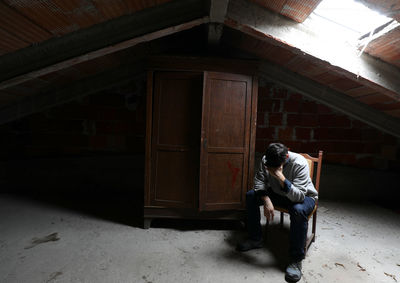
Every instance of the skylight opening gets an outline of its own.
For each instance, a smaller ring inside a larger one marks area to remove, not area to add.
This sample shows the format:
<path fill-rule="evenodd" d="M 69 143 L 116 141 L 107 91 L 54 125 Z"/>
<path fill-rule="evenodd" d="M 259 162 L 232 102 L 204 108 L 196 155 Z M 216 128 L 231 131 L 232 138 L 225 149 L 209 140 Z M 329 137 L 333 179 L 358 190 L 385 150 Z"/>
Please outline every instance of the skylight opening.
<path fill-rule="evenodd" d="M 354 35 L 356 39 L 366 34 L 373 33 L 374 30 L 394 20 L 370 9 L 362 4 L 353 0 L 323 0 L 314 11 L 314 14 L 330 22 L 340 26 L 355 34 Z"/>

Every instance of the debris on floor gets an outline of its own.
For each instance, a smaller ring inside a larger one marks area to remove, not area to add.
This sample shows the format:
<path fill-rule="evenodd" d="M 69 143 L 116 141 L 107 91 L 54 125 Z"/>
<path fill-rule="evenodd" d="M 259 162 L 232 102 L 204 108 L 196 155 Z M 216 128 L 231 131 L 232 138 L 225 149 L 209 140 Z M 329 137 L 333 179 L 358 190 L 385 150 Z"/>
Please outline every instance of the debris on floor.
<path fill-rule="evenodd" d="M 389 274 L 385 272 L 384 273 L 385 275 L 389 277 L 393 278 L 394 281 L 398 282 L 396 279 L 395 275 Z"/>
<path fill-rule="evenodd" d="M 342 264 L 340 263 L 335 263 L 335 266 L 340 266 L 344 268 L 346 267 Z"/>
<path fill-rule="evenodd" d="M 362 267 L 358 262 L 357 265 L 360 269 L 360 271 L 366 271 L 366 269 Z"/>
<path fill-rule="evenodd" d="M 31 243 L 29 246 L 25 247 L 25 249 L 29 249 L 34 247 L 40 244 L 52 241 L 57 241 L 61 239 L 58 237 L 58 233 L 53 233 L 41 238 L 32 238 Z"/>

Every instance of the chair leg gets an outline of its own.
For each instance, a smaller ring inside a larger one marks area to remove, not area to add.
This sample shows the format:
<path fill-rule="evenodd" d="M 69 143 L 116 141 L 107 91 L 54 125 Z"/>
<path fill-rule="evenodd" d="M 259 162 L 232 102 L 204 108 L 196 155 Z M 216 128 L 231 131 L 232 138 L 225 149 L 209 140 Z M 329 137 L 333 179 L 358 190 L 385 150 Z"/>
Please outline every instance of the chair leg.
<path fill-rule="evenodd" d="M 313 242 L 315 241 L 316 233 L 316 226 L 317 222 L 316 224 L 317 216 L 317 212 L 316 210 L 313 216 L 312 232 L 313 236 L 314 234 L 313 241 Z"/>
<path fill-rule="evenodd" d="M 283 227 L 284 221 L 284 212 L 280 212 L 280 221 L 281 229 Z"/>
<path fill-rule="evenodd" d="M 315 242 L 316 234 L 316 220 L 317 214 L 315 211 L 312 217 L 313 218 L 312 223 L 312 231 L 310 236 L 308 236 L 308 228 L 307 230 L 307 234 L 305 246 L 305 253 L 306 255 L 309 248 L 310 247 L 312 242 Z"/>

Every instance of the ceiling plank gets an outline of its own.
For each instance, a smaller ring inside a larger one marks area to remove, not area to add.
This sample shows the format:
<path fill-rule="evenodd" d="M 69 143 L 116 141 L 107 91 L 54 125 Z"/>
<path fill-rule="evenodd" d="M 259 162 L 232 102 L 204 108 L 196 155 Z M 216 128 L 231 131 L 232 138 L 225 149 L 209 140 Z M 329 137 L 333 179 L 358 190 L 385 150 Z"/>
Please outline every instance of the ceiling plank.
<path fill-rule="evenodd" d="M 131 46 L 143 41 L 150 40 L 180 31 L 208 21 L 208 8 L 206 4 L 203 0 L 178 0 L 137 12 L 133 15 L 125 16 L 97 25 L 71 33 L 59 38 L 54 38 L 37 45 L 0 57 L 0 82 L 3 82 L 2 89 L 7 83 L 16 84 L 12 81 L 17 77 L 31 73 L 36 76 L 36 72 L 41 75 L 50 72 L 52 67 L 56 69 L 64 67 L 69 67 L 75 61 L 82 62 L 87 55 L 89 61 L 92 56 L 101 56 L 110 52 L 114 52 Z M 118 46 L 114 50 L 114 44 Z"/>
<path fill-rule="evenodd" d="M 271 80 L 286 87 L 291 90 L 298 92 L 309 98 L 328 106 L 347 115 L 363 122 L 373 127 L 397 137 L 400 137 L 400 119 L 387 115 L 373 108 L 359 102 L 348 96 L 309 79 L 278 66 L 273 65 L 267 62 L 263 62 L 260 66 L 259 71 L 260 76 Z"/>

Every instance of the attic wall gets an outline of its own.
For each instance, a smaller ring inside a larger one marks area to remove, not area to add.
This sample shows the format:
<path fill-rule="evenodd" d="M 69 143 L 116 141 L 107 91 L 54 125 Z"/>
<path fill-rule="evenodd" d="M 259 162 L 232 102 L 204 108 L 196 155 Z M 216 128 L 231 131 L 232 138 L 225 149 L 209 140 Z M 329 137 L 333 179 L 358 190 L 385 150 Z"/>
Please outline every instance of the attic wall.
<path fill-rule="evenodd" d="M 145 123 L 145 95 L 146 91 L 145 72 L 137 80 L 90 96 L 31 115 L 19 120 L 0 126 L 1 141 L 0 154 L 0 183 L 1 191 L 40 193 L 71 193 L 104 195 L 108 197 L 122 195 L 135 192 L 135 188 L 140 188 L 136 191 L 141 193 L 143 186 L 143 178 Z"/>
<path fill-rule="evenodd" d="M 279 141 L 287 145 L 294 152 L 305 152 L 315 156 L 318 150 L 324 151 L 320 190 L 320 200 L 370 201 L 394 208 L 398 206 L 395 201 L 399 195 L 398 173 L 400 168 L 400 140 L 390 135 L 381 132 L 359 121 L 338 112 L 326 106 L 308 99 L 300 94 L 289 91 L 285 88 L 268 81 L 260 79 L 259 87 L 256 150 L 256 157 L 261 158 L 266 146 L 271 142 Z"/>
<path fill-rule="evenodd" d="M 0 126 L 1 141 L 0 154 L 0 191 L 58 194 L 63 193 L 81 196 L 127 197 L 142 201 L 144 168 L 145 106 L 145 74 L 136 81 L 59 106 L 50 109 L 4 125 Z M 324 150 L 324 157 L 321 184 L 321 199 L 374 199 L 378 196 L 386 197 L 391 196 L 399 189 L 396 181 L 399 164 L 399 140 L 375 130 L 364 124 L 338 113 L 327 107 L 309 100 L 300 95 L 265 80 L 259 80 L 258 123 L 256 138 L 256 149 L 258 158 L 271 141 L 279 141 L 286 144 L 294 151 L 315 154 L 319 150 Z"/>
<path fill-rule="evenodd" d="M 292 151 L 314 154 L 319 150 L 324 150 L 324 163 L 352 166 L 358 168 L 380 169 L 391 170 L 400 169 L 400 139 L 370 127 L 364 123 L 342 114 L 326 106 L 308 99 L 300 94 L 289 91 L 285 88 L 268 81 L 261 80 L 259 90 L 256 151 L 263 152 L 265 147 L 272 141 L 280 141 L 288 146 Z"/>

